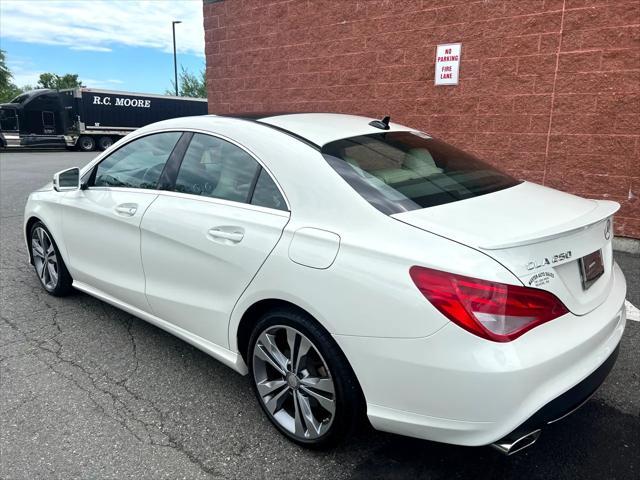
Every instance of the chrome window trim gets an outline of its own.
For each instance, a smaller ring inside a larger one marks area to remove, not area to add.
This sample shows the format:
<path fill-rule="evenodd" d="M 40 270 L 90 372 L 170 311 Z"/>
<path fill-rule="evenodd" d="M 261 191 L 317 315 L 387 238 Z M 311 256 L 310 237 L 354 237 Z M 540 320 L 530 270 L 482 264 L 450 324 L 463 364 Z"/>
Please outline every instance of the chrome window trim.
<path fill-rule="evenodd" d="M 148 132 L 144 132 L 137 135 L 130 134 L 120 140 L 122 144 L 118 145 L 118 148 L 112 151 L 106 151 L 98 156 L 81 170 L 81 178 L 93 169 L 96 165 L 128 144 L 140 138 L 154 134 L 172 132 L 184 133 L 188 132 L 208 135 L 228 142 L 244 151 L 250 156 L 267 172 L 279 191 L 285 201 L 287 209 L 286 211 L 264 207 L 259 207 L 271 211 L 278 211 L 287 213 L 291 211 L 290 203 L 281 185 L 271 171 L 260 158 L 256 155 L 248 148 L 236 141 L 223 135 L 200 129 L 190 128 L 167 128 Z M 214 198 L 191 194 L 181 194 L 188 198 L 203 198 L 210 199 Z M 237 206 L 242 202 L 237 202 L 216 198 L 216 200 L 221 200 Z M 124 188 L 122 190 L 131 191 L 137 191 L 142 190 L 149 191 L 148 189 Z M 161 190 L 153 190 L 163 193 L 180 193 Z M 89 187 L 90 189 L 105 188 L 117 188 L 115 187 Z"/>

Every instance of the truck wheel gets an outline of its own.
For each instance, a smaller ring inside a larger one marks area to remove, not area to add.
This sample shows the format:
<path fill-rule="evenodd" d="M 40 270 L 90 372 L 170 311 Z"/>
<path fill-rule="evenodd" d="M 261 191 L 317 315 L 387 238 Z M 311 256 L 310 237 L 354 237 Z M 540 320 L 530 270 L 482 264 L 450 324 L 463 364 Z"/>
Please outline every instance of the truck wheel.
<path fill-rule="evenodd" d="M 92 137 L 88 136 L 81 136 L 78 141 L 77 144 L 79 150 L 87 152 L 93 151 L 95 148 L 95 141 Z"/>
<path fill-rule="evenodd" d="M 112 144 L 113 146 L 113 141 L 112 137 L 104 136 L 99 138 L 98 142 L 98 146 L 100 150 L 104 150 L 108 149 Z"/>

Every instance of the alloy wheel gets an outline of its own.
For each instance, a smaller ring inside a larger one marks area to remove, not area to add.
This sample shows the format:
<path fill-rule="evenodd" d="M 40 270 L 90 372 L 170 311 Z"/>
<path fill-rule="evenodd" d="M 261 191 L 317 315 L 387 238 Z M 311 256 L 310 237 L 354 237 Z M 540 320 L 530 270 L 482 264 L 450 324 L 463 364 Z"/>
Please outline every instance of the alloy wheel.
<path fill-rule="evenodd" d="M 57 286 L 59 275 L 58 260 L 54 245 L 49 235 L 43 227 L 38 227 L 33 230 L 31 244 L 34 263 L 38 276 L 43 285 L 49 290 L 53 290 Z"/>
<path fill-rule="evenodd" d="M 326 362 L 311 341 L 299 331 L 289 326 L 279 325 L 270 327 L 260 334 L 255 344 L 253 352 L 253 374 L 259 396 L 267 412 L 278 425 L 300 440 L 315 440 L 329 431 L 336 412 L 336 399 L 334 382 Z"/>

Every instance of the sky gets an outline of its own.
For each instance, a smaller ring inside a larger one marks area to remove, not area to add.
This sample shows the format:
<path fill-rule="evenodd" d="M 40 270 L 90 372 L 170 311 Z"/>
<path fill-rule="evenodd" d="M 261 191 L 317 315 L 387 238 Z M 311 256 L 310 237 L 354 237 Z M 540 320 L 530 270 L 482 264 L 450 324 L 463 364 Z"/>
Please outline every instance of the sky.
<path fill-rule="evenodd" d="M 171 21 L 182 20 L 181 24 L 176 25 L 176 40 L 179 72 L 182 65 L 194 74 L 205 68 L 202 0 L 0 0 L 0 48 L 6 52 L 7 65 L 14 75 L 13 81 L 17 86 L 36 85 L 40 73 L 49 72 L 61 75 L 67 73 L 78 74 L 84 85 L 88 87 L 148 93 L 163 93 L 170 88 L 173 77 L 173 50 Z"/>

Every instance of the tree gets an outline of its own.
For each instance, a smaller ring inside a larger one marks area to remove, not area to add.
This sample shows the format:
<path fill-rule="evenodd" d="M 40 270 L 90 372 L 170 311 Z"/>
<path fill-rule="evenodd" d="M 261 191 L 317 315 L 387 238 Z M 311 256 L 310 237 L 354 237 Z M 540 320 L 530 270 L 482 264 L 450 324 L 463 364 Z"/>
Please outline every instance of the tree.
<path fill-rule="evenodd" d="M 0 50 L 0 103 L 7 102 L 14 98 L 23 91 L 12 82 L 13 75 L 6 64 L 6 58 L 5 51 Z"/>
<path fill-rule="evenodd" d="M 40 75 L 37 87 L 39 88 L 62 89 L 74 88 L 83 86 L 82 82 L 78 78 L 78 74 L 66 74 L 62 76 L 52 73 L 44 73 Z"/>
<path fill-rule="evenodd" d="M 8 102 L 17 96 L 24 92 L 35 89 L 31 86 L 27 86 L 19 87 L 12 82 L 13 76 L 6 63 L 6 52 L 0 49 L 0 103 Z M 39 80 L 35 88 L 43 88 L 60 89 L 80 87 L 84 85 L 78 78 L 78 74 L 67 74 L 60 76 L 53 73 L 44 73 L 40 75 Z"/>
<path fill-rule="evenodd" d="M 8 68 L 6 64 L 6 56 L 4 50 L 0 50 L 0 88 L 6 89 L 11 82 L 12 75 Z"/>
<path fill-rule="evenodd" d="M 206 74 L 204 69 L 197 75 L 190 72 L 181 65 L 181 71 L 179 75 L 179 96 L 198 98 L 207 98 L 206 79 Z M 175 95 L 175 85 L 174 81 L 171 81 L 172 88 L 165 91 L 165 95 Z"/>

